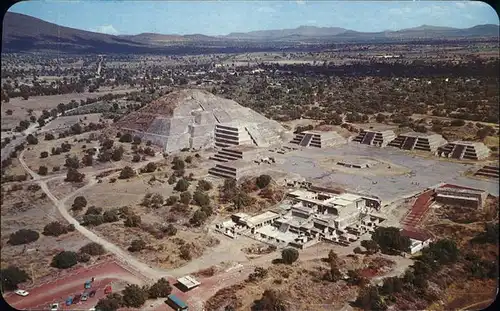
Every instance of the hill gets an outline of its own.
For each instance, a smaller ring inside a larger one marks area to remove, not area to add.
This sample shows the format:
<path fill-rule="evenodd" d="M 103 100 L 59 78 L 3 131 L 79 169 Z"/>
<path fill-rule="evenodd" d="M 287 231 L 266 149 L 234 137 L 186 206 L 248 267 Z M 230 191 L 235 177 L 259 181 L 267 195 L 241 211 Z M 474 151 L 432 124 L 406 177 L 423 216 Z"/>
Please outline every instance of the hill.
<path fill-rule="evenodd" d="M 267 51 L 281 48 L 284 42 L 299 45 L 312 43 L 321 44 L 340 42 L 388 42 L 406 40 L 433 40 L 465 38 L 469 39 L 493 37 L 498 38 L 499 30 L 499 25 L 480 25 L 465 29 L 424 25 L 413 28 L 394 31 L 372 32 L 359 32 L 338 27 L 326 27 L 302 26 L 292 29 L 254 31 L 243 33 L 233 33 L 223 36 L 209 36 L 201 34 L 182 35 L 168 34 L 146 33 L 134 35 L 121 35 L 117 36 L 64 27 L 22 14 L 8 12 L 4 17 L 2 48 L 2 52 L 53 51 L 68 53 L 159 53 L 167 54 L 216 53 L 254 51 Z"/>

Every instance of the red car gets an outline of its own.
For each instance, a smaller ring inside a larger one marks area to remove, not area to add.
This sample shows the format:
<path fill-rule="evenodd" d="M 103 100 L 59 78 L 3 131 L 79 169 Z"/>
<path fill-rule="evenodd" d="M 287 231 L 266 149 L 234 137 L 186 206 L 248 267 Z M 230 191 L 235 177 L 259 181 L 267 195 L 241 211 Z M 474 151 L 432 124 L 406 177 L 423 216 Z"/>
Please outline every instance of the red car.
<path fill-rule="evenodd" d="M 110 294 L 112 293 L 112 289 L 111 285 L 109 285 L 105 287 L 104 292 L 106 295 Z"/>

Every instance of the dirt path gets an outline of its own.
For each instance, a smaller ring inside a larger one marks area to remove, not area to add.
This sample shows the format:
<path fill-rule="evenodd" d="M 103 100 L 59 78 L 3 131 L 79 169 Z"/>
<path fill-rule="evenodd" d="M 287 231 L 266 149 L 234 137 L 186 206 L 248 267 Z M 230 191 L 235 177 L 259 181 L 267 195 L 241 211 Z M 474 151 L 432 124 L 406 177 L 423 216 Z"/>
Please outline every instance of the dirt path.
<path fill-rule="evenodd" d="M 53 202 L 54 206 L 65 219 L 69 223 L 74 225 L 76 230 L 93 242 L 99 243 L 107 250 L 115 255 L 118 259 L 123 261 L 130 265 L 145 276 L 155 281 L 160 276 L 168 276 L 169 274 L 162 270 L 155 269 L 140 261 L 116 245 L 97 235 L 80 224 L 69 214 L 65 206 L 65 202 L 76 194 L 89 188 L 97 184 L 97 181 L 91 173 L 88 183 L 83 187 L 78 189 L 59 201 L 50 191 L 45 181 L 40 181 L 40 175 L 31 170 L 26 164 L 23 159 L 24 150 L 19 156 L 19 160 L 24 169 L 33 177 L 34 181 L 38 183 L 43 191 L 47 194 L 48 198 Z"/>

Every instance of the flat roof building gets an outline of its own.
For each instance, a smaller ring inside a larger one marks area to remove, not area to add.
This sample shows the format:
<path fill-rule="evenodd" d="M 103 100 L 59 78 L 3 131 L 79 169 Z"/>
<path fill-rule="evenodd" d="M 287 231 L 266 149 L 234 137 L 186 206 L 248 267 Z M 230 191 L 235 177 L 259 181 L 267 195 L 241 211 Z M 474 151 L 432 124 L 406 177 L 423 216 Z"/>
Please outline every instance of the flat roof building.
<path fill-rule="evenodd" d="M 459 186 L 455 185 L 445 184 L 435 189 L 435 198 L 436 202 L 443 204 L 454 205 L 469 206 L 474 207 L 478 209 L 482 209 L 485 203 L 488 193 L 482 190 Z"/>
<path fill-rule="evenodd" d="M 462 160 L 482 160 L 488 158 L 490 154 L 490 150 L 484 143 L 480 142 L 458 141 L 453 141 L 455 142 L 450 142 L 443 146 L 439 148 L 437 152 L 438 156 L 445 157 Z"/>
<path fill-rule="evenodd" d="M 438 148 L 446 144 L 448 142 L 441 135 L 437 134 L 432 134 L 413 132 L 398 135 L 394 140 L 389 143 L 389 147 L 390 146 L 396 147 L 405 150 L 415 150 L 428 151 L 434 153 L 438 150 Z"/>
<path fill-rule="evenodd" d="M 190 290 L 202 284 L 193 277 L 188 275 L 177 279 L 177 282 L 186 290 Z"/>
<path fill-rule="evenodd" d="M 383 147 L 387 146 L 391 141 L 395 139 L 396 135 L 395 135 L 394 131 L 390 130 L 378 131 L 370 130 L 366 130 L 362 129 L 358 135 L 354 137 L 353 142 L 358 142 L 364 144 L 376 146 Z"/>

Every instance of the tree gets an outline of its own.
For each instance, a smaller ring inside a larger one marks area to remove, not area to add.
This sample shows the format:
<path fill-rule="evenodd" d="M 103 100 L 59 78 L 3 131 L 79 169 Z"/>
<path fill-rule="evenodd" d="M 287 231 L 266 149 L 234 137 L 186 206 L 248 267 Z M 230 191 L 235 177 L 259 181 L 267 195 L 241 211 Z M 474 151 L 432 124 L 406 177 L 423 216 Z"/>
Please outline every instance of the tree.
<path fill-rule="evenodd" d="M 119 178 L 122 179 L 127 179 L 132 177 L 135 176 L 136 173 L 135 172 L 130 166 L 125 166 L 120 173 Z"/>
<path fill-rule="evenodd" d="M 80 262 L 86 262 L 90 261 L 91 257 L 89 254 L 80 252 L 78 253 L 77 254 L 77 261 Z"/>
<path fill-rule="evenodd" d="M 42 234 L 48 236 L 55 236 L 55 237 L 59 236 L 68 232 L 68 228 L 64 225 L 58 221 L 53 221 L 45 226 L 43 230 Z"/>
<path fill-rule="evenodd" d="M 64 167 L 78 169 L 80 165 L 79 160 L 76 156 L 74 156 L 66 158 Z"/>
<path fill-rule="evenodd" d="M 136 239 L 131 242 L 131 246 L 127 249 L 131 252 L 138 252 L 142 250 L 146 247 L 146 242 L 141 239 Z"/>
<path fill-rule="evenodd" d="M 140 155 L 136 154 L 134 154 L 132 160 L 132 162 L 139 162 L 141 159 Z"/>
<path fill-rule="evenodd" d="M 191 250 L 192 246 L 190 244 L 186 243 L 187 244 L 184 244 L 179 247 L 180 257 L 181 258 L 185 260 L 191 260 L 192 258 Z"/>
<path fill-rule="evenodd" d="M 185 164 L 183 160 L 177 157 L 175 157 L 172 163 L 173 165 L 173 170 L 181 170 L 185 169 Z"/>
<path fill-rule="evenodd" d="M 126 133 L 124 134 L 120 137 L 119 142 L 125 142 L 129 143 L 132 142 L 132 135 L 130 133 Z"/>
<path fill-rule="evenodd" d="M 190 192 L 189 191 L 185 191 L 180 194 L 180 202 L 186 205 L 188 205 L 190 202 L 192 198 L 192 196 Z"/>
<path fill-rule="evenodd" d="M 377 243 L 383 252 L 409 252 L 411 243 L 408 237 L 401 236 L 399 228 L 393 227 L 377 227 L 372 235 L 372 239 Z"/>
<path fill-rule="evenodd" d="M 166 297 L 172 292 L 172 288 L 169 283 L 165 278 L 160 278 L 157 282 L 150 287 L 148 291 L 148 298 L 150 299 L 154 299 Z"/>
<path fill-rule="evenodd" d="M 112 148 L 114 144 L 114 141 L 110 139 L 105 139 L 101 144 L 101 145 L 103 149 L 107 150 Z"/>
<path fill-rule="evenodd" d="M 287 248 L 283 250 L 281 255 L 283 263 L 287 264 L 291 264 L 296 261 L 299 257 L 299 253 L 296 249 L 292 248 Z"/>
<path fill-rule="evenodd" d="M 86 215 L 101 215 L 103 208 L 102 207 L 90 206 L 87 210 L 85 214 Z"/>
<path fill-rule="evenodd" d="M 175 175 L 171 175 L 168 180 L 168 182 L 170 185 L 174 185 L 172 184 L 176 183 L 176 179 Z"/>
<path fill-rule="evenodd" d="M 2 287 L 2 289 L 7 290 L 13 290 L 17 289 L 18 284 L 28 281 L 30 278 L 27 273 L 23 270 L 15 266 L 10 266 L 0 270 L 0 276 Z"/>
<path fill-rule="evenodd" d="M 44 151 L 40 153 L 40 158 L 47 158 L 49 154 L 48 153 L 47 151 Z"/>
<path fill-rule="evenodd" d="M 261 189 L 266 187 L 271 181 L 271 176 L 267 175 L 260 175 L 256 180 L 256 185 Z"/>
<path fill-rule="evenodd" d="M 326 280 L 331 282 L 335 282 L 339 281 L 342 277 L 342 274 L 339 269 L 336 262 L 335 261 L 331 261 L 333 262 L 330 262 L 330 269 L 325 273 L 324 278 Z"/>
<path fill-rule="evenodd" d="M 124 148 L 121 146 L 117 147 L 119 148 L 113 148 L 113 150 L 111 154 L 111 159 L 114 161 L 120 161 L 122 158 L 124 152 Z"/>
<path fill-rule="evenodd" d="M 359 270 L 348 270 L 348 283 L 352 285 L 362 285 L 366 283 L 367 281 L 361 274 Z"/>
<path fill-rule="evenodd" d="M 195 226 L 200 226 L 205 222 L 208 217 L 207 217 L 206 213 L 200 210 L 197 210 L 193 215 L 191 219 L 190 218 L 190 223 L 194 225 Z"/>
<path fill-rule="evenodd" d="M 80 123 L 77 123 L 73 124 L 70 128 L 70 132 L 75 135 L 81 134 L 83 131 L 82 127 L 81 127 Z"/>
<path fill-rule="evenodd" d="M 369 254 L 373 254 L 377 252 L 379 247 L 378 246 L 377 242 L 376 242 L 373 240 L 364 240 L 362 241 L 361 242 L 361 246 L 362 246 L 366 249 Z"/>
<path fill-rule="evenodd" d="M 149 162 L 141 171 L 146 173 L 150 173 L 156 171 L 157 167 L 157 165 L 153 162 Z"/>
<path fill-rule="evenodd" d="M 376 116 L 376 120 L 378 123 L 382 123 L 386 120 L 386 116 L 384 114 L 378 113 Z"/>
<path fill-rule="evenodd" d="M 62 251 L 53 257 L 51 264 L 52 267 L 54 267 L 62 269 L 66 269 L 71 267 L 77 264 L 78 260 L 77 259 L 77 255 L 75 252 L 69 251 Z"/>
<path fill-rule="evenodd" d="M 197 189 L 203 191 L 208 191 L 212 189 L 213 187 L 212 183 L 211 183 L 208 181 L 202 179 L 198 181 Z"/>
<path fill-rule="evenodd" d="M 45 166 L 40 166 L 38 170 L 38 174 L 42 176 L 46 176 L 48 173 L 48 168 Z"/>
<path fill-rule="evenodd" d="M 33 134 L 29 134 L 26 138 L 27 141 L 29 145 L 34 145 L 38 144 L 38 140 Z"/>
<path fill-rule="evenodd" d="M 134 136 L 132 144 L 133 143 L 134 145 L 138 145 L 141 144 L 141 138 L 138 136 Z"/>
<path fill-rule="evenodd" d="M 193 196 L 195 203 L 201 207 L 207 206 L 210 205 L 210 197 L 205 193 L 200 191 L 196 191 Z"/>
<path fill-rule="evenodd" d="M 90 242 L 79 249 L 79 252 L 84 253 L 86 253 L 92 256 L 98 256 L 103 255 L 107 252 L 106 251 L 102 245 L 98 243 L 92 242 Z"/>
<path fill-rule="evenodd" d="M 114 294 L 109 295 L 105 298 L 99 300 L 95 307 L 97 309 L 95 310 L 106 311 L 115 311 L 119 309 L 119 308 L 123 306 L 123 298 L 120 294 L 116 293 L 112 293 Z"/>
<path fill-rule="evenodd" d="M 330 250 L 328 254 L 328 261 L 330 264 L 335 263 L 333 264 L 337 264 L 338 260 L 339 259 L 337 254 L 336 254 L 334 250 Z"/>
<path fill-rule="evenodd" d="M 422 252 L 421 258 L 424 262 L 431 263 L 436 261 L 440 264 L 449 264 L 458 261 L 459 251 L 456 244 L 453 240 L 443 239 L 436 242 L 430 244 L 429 247 L 423 249 Z"/>
<path fill-rule="evenodd" d="M 87 154 L 83 156 L 81 161 L 83 165 L 88 166 L 92 166 L 93 164 L 93 155 L 91 154 Z"/>
<path fill-rule="evenodd" d="M 122 292 L 123 298 L 123 302 L 124 306 L 130 307 L 137 308 L 141 307 L 146 301 L 148 294 L 141 288 L 138 285 L 134 284 L 129 284 Z"/>
<path fill-rule="evenodd" d="M 29 229 L 21 229 L 11 234 L 9 238 L 8 243 L 12 245 L 16 245 L 27 244 L 38 240 L 39 236 L 39 232 Z"/>
<path fill-rule="evenodd" d="M 187 191 L 190 184 L 186 179 L 182 178 L 177 182 L 177 183 L 175 187 L 174 186 L 174 190 L 182 192 Z"/>
<path fill-rule="evenodd" d="M 70 182 L 82 182 L 85 177 L 85 174 L 78 172 L 78 170 L 73 168 L 69 168 L 67 172 L 67 175 L 65 181 Z"/>
<path fill-rule="evenodd" d="M 187 156 L 184 161 L 189 164 L 193 163 L 192 162 L 192 158 L 193 160 L 192 156 Z"/>

